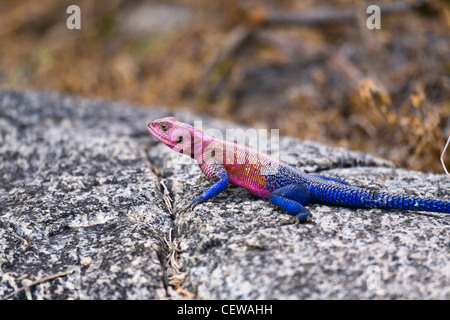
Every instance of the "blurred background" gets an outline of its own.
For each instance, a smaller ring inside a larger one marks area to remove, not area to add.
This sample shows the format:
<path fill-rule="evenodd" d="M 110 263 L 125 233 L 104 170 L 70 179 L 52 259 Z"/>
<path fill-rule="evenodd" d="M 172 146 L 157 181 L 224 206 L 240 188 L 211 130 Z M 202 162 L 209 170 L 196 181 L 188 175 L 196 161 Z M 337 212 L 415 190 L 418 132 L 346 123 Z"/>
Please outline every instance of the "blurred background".
<path fill-rule="evenodd" d="M 389 159 L 401 167 L 429 172 L 443 172 L 439 159 L 450 132 L 450 3 L 445 0 L 418 1 L 400 0 L 377 1 L 345 0 L 328 1 L 298 0 L 171 0 L 164 1 L 124 0 L 93 1 L 30 0 L 0 0 L 0 87 L 5 88 L 49 90 L 97 98 L 123 101 L 143 105 L 163 105 L 173 108 L 186 108 L 256 128 L 278 128 L 282 134 L 362 151 Z M 381 30 L 366 28 L 367 7 L 373 3 L 381 8 Z M 69 30 L 66 25 L 68 6 L 74 4 L 81 8 L 81 30 Z"/>

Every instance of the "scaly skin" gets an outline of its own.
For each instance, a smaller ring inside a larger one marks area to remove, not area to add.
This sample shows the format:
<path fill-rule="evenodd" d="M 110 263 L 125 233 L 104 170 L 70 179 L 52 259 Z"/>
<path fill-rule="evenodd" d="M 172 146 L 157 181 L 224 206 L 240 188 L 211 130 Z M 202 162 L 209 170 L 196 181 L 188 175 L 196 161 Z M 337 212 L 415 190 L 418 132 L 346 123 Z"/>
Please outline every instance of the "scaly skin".
<path fill-rule="evenodd" d="M 193 205 L 211 198 L 223 191 L 230 183 L 247 189 L 251 194 L 268 199 L 272 203 L 280 207 L 301 220 L 305 220 L 311 213 L 303 206 L 310 203 L 320 203 L 350 207 L 369 208 L 398 209 L 412 211 L 422 211 L 450 213 L 450 202 L 436 199 L 427 199 L 404 195 L 398 195 L 361 188 L 347 183 L 338 179 L 315 174 L 307 174 L 282 162 L 275 158 L 247 147 L 224 141 L 205 135 L 191 125 L 180 122 L 174 118 L 170 117 L 151 121 L 147 127 L 149 132 L 173 150 L 190 156 L 196 160 L 201 170 L 207 177 L 215 182 L 200 195 L 192 200 Z"/>

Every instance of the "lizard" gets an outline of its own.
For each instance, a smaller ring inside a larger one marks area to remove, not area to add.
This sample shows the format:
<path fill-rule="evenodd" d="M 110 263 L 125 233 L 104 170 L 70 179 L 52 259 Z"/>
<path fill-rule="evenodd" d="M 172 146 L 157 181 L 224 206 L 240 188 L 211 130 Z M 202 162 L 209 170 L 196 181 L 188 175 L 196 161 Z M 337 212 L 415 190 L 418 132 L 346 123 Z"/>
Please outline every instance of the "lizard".
<path fill-rule="evenodd" d="M 281 161 L 276 158 L 246 146 L 208 136 L 198 129 L 188 124 L 179 121 L 171 116 L 151 121 L 147 126 L 147 130 L 154 136 L 170 148 L 180 153 L 188 155 L 196 161 L 204 175 L 215 182 L 201 194 L 194 198 L 185 209 L 212 198 L 223 191 L 231 184 L 245 188 L 252 194 L 258 197 L 266 198 L 271 203 L 283 209 L 301 221 L 305 221 L 311 214 L 305 205 L 315 203 L 360 208 L 373 208 L 450 213 L 450 201 L 390 193 L 361 187 L 333 177 L 326 176 L 316 173 L 306 173 Z"/>

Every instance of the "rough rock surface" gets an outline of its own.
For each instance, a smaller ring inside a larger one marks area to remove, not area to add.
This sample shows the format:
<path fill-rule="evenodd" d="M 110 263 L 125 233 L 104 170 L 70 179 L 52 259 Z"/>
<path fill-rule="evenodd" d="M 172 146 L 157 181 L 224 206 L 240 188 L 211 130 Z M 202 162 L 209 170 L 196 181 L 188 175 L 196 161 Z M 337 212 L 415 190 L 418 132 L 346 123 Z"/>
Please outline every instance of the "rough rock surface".
<path fill-rule="evenodd" d="M 183 204 L 210 184 L 195 164 L 185 161 L 181 163 L 175 153 L 147 134 L 146 125 L 149 120 L 170 115 L 184 121 L 204 120 L 203 125 L 222 130 L 239 126 L 199 116 L 186 111 L 170 112 L 160 108 L 138 108 L 119 103 L 83 99 L 44 92 L 0 90 L 0 298 L 25 299 L 162 299 L 190 297 L 201 299 L 392 299 L 450 299 L 450 216 L 439 214 L 416 214 L 375 209 L 351 209 L 319 205 L 309 206 L 314 217 L 311 223 L 294 224 L 291 217 L 262 199 L 255 198 L 241 188 L 231 187 L 211 201 L 207 201 L 182 215 L 171 216 L 163 196 L 164 189 L 160 181 L 166 186 L 175 205 Z M 360 153 L 291 138 L 280 138 L 280 156 L 284 161 L 308 172 L 318 171 L 372 188 L 382 188 L 394 192 L 449 199 L 450 179 L 446 176 L 407 171 L 393 167 L 389 162 Z M 175 284 L 167 272 L 176 259 L 180 273 Z M 173 241 L 181 241 L 177 257 L 167 241 L 170 232 Z"/>

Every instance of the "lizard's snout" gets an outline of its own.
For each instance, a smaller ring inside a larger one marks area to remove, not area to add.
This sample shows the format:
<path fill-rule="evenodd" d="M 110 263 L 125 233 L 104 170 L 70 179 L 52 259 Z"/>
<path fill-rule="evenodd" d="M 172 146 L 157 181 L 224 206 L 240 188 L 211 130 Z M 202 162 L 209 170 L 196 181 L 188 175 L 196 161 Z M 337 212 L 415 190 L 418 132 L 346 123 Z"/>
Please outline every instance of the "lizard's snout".
<path fill-rule="evenodd" d="M 147 130 L 152 134 L 156 131 L 156 121 L 154 120 L 150 122 L 149 122 L 147 126 Z"/>
<path fill-rule="evenodd" d="M 156 137 L 160 137 L 166 133 L 168 131 L 169 127 L 169 126 L 160 120 L 154 120 L 150 122 L 149 122 L 147 126 L 147 130 L 153 135 Z"/>
<path fill-rule="evenodd" d="M 158 128 L 157 127 L 157 120 L 154 120 L 148 123 L 147 127 L 149 130 L 154 129 Z"/>

